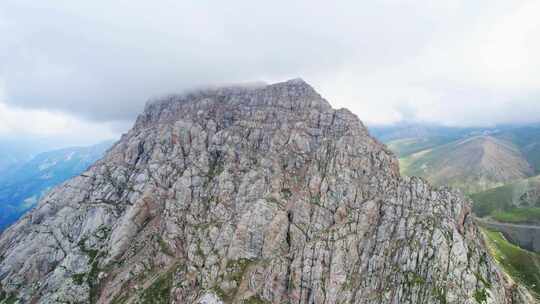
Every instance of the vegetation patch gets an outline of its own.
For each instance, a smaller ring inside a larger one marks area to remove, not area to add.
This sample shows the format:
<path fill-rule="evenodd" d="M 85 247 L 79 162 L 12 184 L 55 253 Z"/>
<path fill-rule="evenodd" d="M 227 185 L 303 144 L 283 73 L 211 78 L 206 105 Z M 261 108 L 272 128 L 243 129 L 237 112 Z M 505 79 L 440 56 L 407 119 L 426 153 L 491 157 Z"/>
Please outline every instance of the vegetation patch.
<path fill-rule="evenodd" d="M 487 302 L 488 294 L 485 289 L 477 289 L 474 294 L 473 296 L 476 302 L 480 304 L 488 303 Z"/>
<path fill-rule="evenodd" d="M 173 271 L 169 271 L 156 279 L 143 293 L 141 297 L 141 303 L 146 304 L 170 303 L 170 294 L 173 284 L 173 277 L 174 273 Z"/>
<path fill-rule="evenodd" d="M 112 299 L 111 304 L 123 304 L 127 302 L 129 298 L 128 295 L 123 294 L 119 294 Z"/>
<path fill-rule="evenodd" d="M 480 273 L 474 273 L 475 276 L 478 281 L 482 282 L 482 283 L 486 288 L 490 289 L 492 285 L 491 284 L 490 282 L 489 282 L 485 279 L 483 277 Z M 485 259 L 483 255 L 480 258 L 480 263 L 484 264 L 485 263 Z"/>
<path fill-rule="evenodd" d="M 242 301 L 242 304 L 266 304 L 270 302 L 264 300 L 257 295 L 255 295 L 251 297 Z"/>
<path fill-rule="evenodd" d="M 207 175 L 209 179 L 212 179 L 217 176 L 222 175 L 220 174 L 224 171 L 224 167 L 222 162 L 217 158 L 216 159 L 211 161 L 209 165 L 209 169 Z"/>
<path fill-rule="evenodd" d="M 157 235 L 157 240 L 160 247 L 161 251 L 162 252 L 167 255 L 173 257 L 174 255 L 174 253 L 160 235 Z"/>
<path fill-rule="evenodd" d="M 101 241 L 105 241 L 109 236 L 111 232 L 111 228 L 107 226 L 104 225 L 99 228 L 98 228 L 94 234 L 95 237 Z"/>
<path fill-rule="evenodd" d="M 0 283 L 0 304 L 13 304 L 17 302 L 17 297 L 15 293 L 9 293 L 3 289 L 2 285 Z"/>
<path fill-rule="evenodd" d="M 292 196 L 292 193 L 290 189 L 288 188 L 283 188 L 282 190 L 281 188 L 281 193 L 284 199 L 287 199 Z"/>
<path fill-rule="evenodd" d="M 317 206 L 322 207 L 321 201 L 321 197 L 320 194 L 315 194 L 317 195 L 312 196 L 310 202 L 311 200 L 311 203 Z"/>
<path fill-rule="evenodd" d="M 492 214 L 492 218 L 496 220 L 501 222 L 512 223 L 521 223 L 540 224 L 540 208 L 534 207 L 532 208 L 514 208 L 508 211 L 499 211 L 501 210 L 496 211 Z"/>
<path fill-rule="evenodd" d="M 86 275 L 86 273 L 77 273 L 72 276 L 73 281 L 76 285 L 80 285 L 84 284 Z"/>
<path fill-rule="evenodd" d="M 412 271 L 408 271 L 404 273 L 406 277 L 407 282 L 409 286 L 413 286 L 424 285 L 426 282 L 424 278 L 420 275 Z"/>
<path fill-rule="evenodd" d="M 240 284 L 243 278 L 248 267 L 253 261 L 249 259 L 241 258 L 242 259 L 228 261 L 227 266 L 226 264 L 227 272 L 227 278 L 231 280 L 234 280 L 237 284 L 238 285 Z"/>
<path fill-rule="evenodd" d="M 473 210 L 476 215 L 480 217 L 488 216 L 489 215 L 496 211 L 507 211 L 512 208 L 511 204 L 513 199 L 513 191 L 507 186 L 503 186 L 478 193 L 470 195 L 470 197 L 474 202 L 473 206 Z"/>
<path fill-rule="evenodd" d="M 442 287 L 436 286 L 433 288 L 433 292 L 435 297 L 440 304 L 447 304 L 446 293 L 446 289 Z"/>
<path fill-rule="evenodd" d="M 246 273 L 248 268 L 254 261 L 246 258 L 242 258 L 237 260 L 230 260 L 227 262 L 225 272 L 223 276 L 224 281 L 233 281 L 236 283 L 236 287 L 232 289 L 228 290 L 224 290 L 217 286 L 214 287 L 213 290 L 223 301 L 227 303 L 233 300 L 240 285 Z"/>
<path fill-rule="evenodd" d="M 72 278 L 75 284 L 81 285 L 85 282 L 87 283 L 90 289 L 89 294 L 90 302 L 93 303 L 96 301 L 99 294 L 98 277 L 100 271 L 99 264 L 99 258 L 106 254 L 95 249 L 87 248 L 85 244 L 86 239 L 82 239 L 78 244 L 81 250 L 81 252 L 88 256 L 90 269 L 88 273 L 79 273 L 72 276 Z"/>
<path fill-rule="evenodd" d="M 504 237 L 502 233 L 486 229 L 481 229 L 484 235 L 490 252 L 495 259 L 514 280 L 521 283 L 532 291 L 539 300 L 540 290 L 540 255 L 525 250 L 508 242 Z"/>
<path fill-rule="evenodd" d="M 470 195 L 470 198 L 474 201 L 473 210 L 476 215 L 481 217 L 498 214 L 504 219 L 509 218 L 511 220 L 517 216 L 522 216 L 519 214 L 513 215 L 512 213 L 521 212 L 514 206 L 517 205 L 524 204 L 533 207 L 535 206 L 534 197 L 528 199 L 523 195 L 529 191 L 540 187 L 540 176 L 536 176 L 531 178 L 521 180 L 516 182 Z M 540 223 L 539 212 L 540 208 L 522 208 L 527 209 L 533 213 L 527 220 L 537 223 Z M 536 207 L 540 207 L 538 204 L 540 198 L 536 198 Z M 508 216 L 504 213 L 509 213 L 512 214 Z"/>

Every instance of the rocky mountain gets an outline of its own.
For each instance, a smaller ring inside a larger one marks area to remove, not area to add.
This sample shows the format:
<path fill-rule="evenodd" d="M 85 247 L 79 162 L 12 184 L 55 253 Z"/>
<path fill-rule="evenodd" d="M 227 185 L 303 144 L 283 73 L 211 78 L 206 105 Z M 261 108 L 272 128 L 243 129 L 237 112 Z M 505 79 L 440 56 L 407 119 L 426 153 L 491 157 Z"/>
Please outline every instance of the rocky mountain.
<path fill-rule="evenodd" d="M 461 189 L 468 193 L 478 192 L 499 186 L 534 175 L 534 170 L 518 147 L 511 142 L 502 140 L 490 135 L 477 135 L 420 151 L 401 159 L 402 173 L 411 176 L 420 176 L 425 178 L 435 185 L 440 186 L 447 185 Z"/>
<path fill-rule="evenodd" d="M 421 179 L 400 177 L 397 159 L 382 144 L 370 137 L 367 130 L 354 114 L 344 109 L 336 110 L 306 83 L 299 79 L 267 86 L 217 88 L 171 96 L 149 103 L 132 128 L 103 158 L 81 175 L 56 188 L 40 201 L 39 205 L 0 236 L 0 279 L 3 298 L 28 303 L 405 303 L 534 303 L 531 295 L 501 272 L 488 253 L 481 235 L 472 218 L 468 201 L 458 194 L 446 189 L 435 190 Z"/>
<path fill-rule="evenodd" d="M 0 231 L 15 221 L 25 212 L 36 205 L 41 196 L 53 187 L 83 172 L 92 164 L 103 156 L 107 148 L 111 146 L 113 142 L 106 142 L 88 147 L 76 147 L 68 148 L 41 153 L 25 161 L 21 161 L 13 165 L 0 174 Z"/>

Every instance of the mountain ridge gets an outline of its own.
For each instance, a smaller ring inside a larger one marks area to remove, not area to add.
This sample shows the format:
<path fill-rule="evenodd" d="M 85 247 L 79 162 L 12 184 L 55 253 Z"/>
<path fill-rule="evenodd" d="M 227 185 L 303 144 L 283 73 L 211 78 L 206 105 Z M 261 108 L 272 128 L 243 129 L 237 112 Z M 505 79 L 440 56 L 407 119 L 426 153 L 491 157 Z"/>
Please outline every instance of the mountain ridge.
<path fill-rule="evenodd" d="M 534 303 L 531 295 L 504 275 L 490 257 L 470 213 L 469 203 L 460 195 L 445 188 L 434 191 L 423 179 L 400 177 L 397 159 L 386 147 L 371 137 L 361 121 L 347 109 L 335 110 L 306 82 L 295 80 L 252 90 L 220 89 L 189 95 L 170 96 L 162 102 L 149 104 L 132 129 L 86 172 L 51 191 L 36 208 L 0 235 L 0 289 L 11 297 L 34 303 L 86 302 L 99 303 L 282 303 L 436 303 Z"/>

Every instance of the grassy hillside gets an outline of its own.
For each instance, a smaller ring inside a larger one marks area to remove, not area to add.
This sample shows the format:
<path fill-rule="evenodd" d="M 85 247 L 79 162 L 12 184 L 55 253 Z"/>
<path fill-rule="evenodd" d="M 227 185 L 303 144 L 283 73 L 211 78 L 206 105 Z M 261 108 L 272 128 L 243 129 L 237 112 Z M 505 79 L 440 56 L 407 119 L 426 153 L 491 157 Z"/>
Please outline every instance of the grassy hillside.
<path fill-rule="evenodd" d="M 540 295 L 540 255 L 527 251 L 508 242 L 500 232 L 483 229 L 482 231 L 491 254 L 496 260 L 514 280 L 521 283 L 532 291 L 536 296 L 539 299 L 538 295 Z"/>
<path fill-rule="evenodd" d="M 411 154 L 400 159 L 401 169 L 404 175 L 424 177 L 435 185 L 440 186 L 446 185 L 461 189 L 467 193 L 473 193 L 500 186 L 513 181 L 525 178 L 533 174 L 533 170 L 524 157 L 519 148 L 510 142 L 484 135 L 479 135 L 455 141 Z"/>
<path fill-rule="evenodd" d="M 500 222 L 513 223 L 540 224 L 540 208 L 514 208 L 507 211 L 500 210 L 494 211 L 491 215 L 492 218 Z"/>
<path fill-rule="evenodd" d="M 499 138 L 505 140 L 510 141 L 520 148 L 526 158 L 533 167 L 536 173 L 540 173 L 540 126 L 527 126 L 525 127 L 513 128 L 503 131 L 496 135 L 498 139 Z"/>
<path fill-rule="evenodd" d="M 386 143 L 389 148 L 401 158 L 408 156 L 417 152 L 443 145 L 457 139 L 456 137 L 448 136 L 431 136 L 433 137 L 417 138 L 408 138 L 393 140 Z"/>
<path fill-rule="evenodd" d="M 507 218 L 516 217 L 522 217 L 526 211 L 521 211 L 513 210 L 520 207 L 524 207 L 530 209 L 540 207 L 540 176 L 536 176 L 530 178 L 524 179 L 505 185 L 470 195 L 474 203 L 473 206 L 474 212 L 479 216 L 486 216 L 497 212 L 497 216 L 500 220 L 505 218 L 505 213 L 509 213 Z M 536 214 L 533 210 L 532 214 Z"/>

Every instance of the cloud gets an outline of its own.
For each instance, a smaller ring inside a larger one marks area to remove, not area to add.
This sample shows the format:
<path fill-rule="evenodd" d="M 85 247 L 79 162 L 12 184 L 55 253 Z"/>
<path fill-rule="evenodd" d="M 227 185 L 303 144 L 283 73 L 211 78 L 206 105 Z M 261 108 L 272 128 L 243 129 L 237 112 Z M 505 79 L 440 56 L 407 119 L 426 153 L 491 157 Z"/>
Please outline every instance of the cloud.
<path fill-rule="evenodd" d="M 52 112 L 40 110 L 19 109 L 0 102 L 0 139 L 13 138 L 14 133 L 19 137 L 23 137 L 35 139 L 42 139 L 47 138 L 55 141 L 57 145 L 61 142 L 68 143 L 71 145 L 85 145 L 92 144 L 96 142 L 118 138 L 118 134 L 110 124 L 85 121 L 79 118 L 59 112 Z"/>
<path fill-rule="evenodd" d="M 99 0 L 83 3 L 76 1 L 52 1 L 7 0 L 0 3 L 0 34 L 3 46 L 0 50 L 0 85 L 5 92 L 4 103 L 12 108 L 61 113 L 88 122 L 114 123 L 132 121 L 148 98 L 208 84 L 254 81 L 272 82 L 302 76 L 336 106 L 349 108 L 369 123 L 388 123 L 404 119 L 467 125 L 536 121 L 540 120 L 540 106 L 537 98 L 540 85 L 540 19 L 536 17 L 540 4 L 534 0 L 431 1 L 395 0 L 361 1 L 274 1 L 270 2 L 238 1 L 111 1 Z"/>

